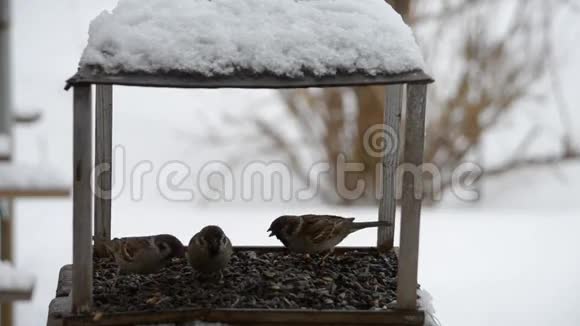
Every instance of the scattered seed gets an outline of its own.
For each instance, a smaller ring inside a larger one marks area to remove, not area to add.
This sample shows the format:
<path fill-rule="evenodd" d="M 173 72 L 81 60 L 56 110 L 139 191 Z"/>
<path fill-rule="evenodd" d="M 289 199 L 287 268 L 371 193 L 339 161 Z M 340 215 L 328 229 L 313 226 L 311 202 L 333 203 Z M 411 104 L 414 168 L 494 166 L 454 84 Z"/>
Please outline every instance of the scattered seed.
<path fill-rule="evenodd" d="M 174 259 L 171 264 L 156 274 L 146 275 L 122 275 L 118 277 L 117 267 L 112 260 L 95 258 L 94 287 L 94 303 L 100 314 L 96 312 L 94 318 L 102 318 L 102 313 L 148 311 L 163 311 L 188 308 L 245 308 L 268 309 L 318 309 L 363 310 L 383 309 L 392 305 L 396 298 L 397 257 L 392 253 L 378 255 L 353 251 L 340 255 L 329 255 L 321 266 L 321 256 L 313 255 L 306 257 L 300 254 L 276 253 L 261 253 L 247 251 L 234 254 L 221 279 L 208 277 L 204 278 L 193 272 L 185 259 Z"/>

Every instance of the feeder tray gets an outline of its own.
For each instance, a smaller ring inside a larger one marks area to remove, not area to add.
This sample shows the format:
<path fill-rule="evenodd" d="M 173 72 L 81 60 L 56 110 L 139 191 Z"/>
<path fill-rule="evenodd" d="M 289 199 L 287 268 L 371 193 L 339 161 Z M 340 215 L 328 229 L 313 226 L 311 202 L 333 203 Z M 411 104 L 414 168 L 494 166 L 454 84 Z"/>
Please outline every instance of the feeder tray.
<path fill-rule="evenodd" d="M 309 257 L 298 254 L 290 254 L 282 247 L 236 247 L 230 265 L 223 272 L 223 277 L 200 276 L 190 269 L 185 259 L 177 259 L 157 274 L 145 275 L 123 275 L 116 279 L 116 267 L 113 261 L 107 258 L 94 258 L 94 312 L 86 316 L 70 314 L 70 264 L 62 269 L 57 290 L 57 298 L 53 300 L 49 314 L 49 325 L 145 325 L 170 324 L 199 321 L 233 324 L 243 324 L 359 325 L 422 325 L 424 317 L 423 312 L 396 310 L 391 308 L 396 297 L 396 279 L 398 259 L 394 251 L 380 253 L 374 248 L 337 248 L 335 254 L 327 257 L 316 255 Z"/>

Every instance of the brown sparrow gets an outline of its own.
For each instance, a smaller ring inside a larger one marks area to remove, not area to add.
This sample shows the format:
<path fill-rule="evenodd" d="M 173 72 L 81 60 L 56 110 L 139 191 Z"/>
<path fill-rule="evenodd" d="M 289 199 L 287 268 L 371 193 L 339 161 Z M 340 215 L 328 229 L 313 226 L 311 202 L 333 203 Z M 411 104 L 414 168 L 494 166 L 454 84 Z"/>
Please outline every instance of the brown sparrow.
<path fill-rule="evenodd" d="M 345 218 L 337 216 L 325 215 L 304 215 L 300 216 L 286 215 L 279 217 L 273 221 L 270 227 L 267 231 L 271 232 L 269 236 L 276 236 L 290 251 L 310 254 L 319 253 L 327 251 L 332 252 L 335 246 L 337 245 L 350 234 L 354 232 L 365 228 L 383 226 L 390 226 L 391 224 L 385 221 L 369 222 L 354 222 L 354 218 Z"/>
<path fill-rule="evenodd" d="M 231 242 L 220 227 L 211 225 L 205 227 L 199 232 L 193 236 L 189 243 L 187 254 L 188 260 L 193 269 L 205 274 L 208 274 L 220 271 L 228 264 L 231 258 L 233 251 Z"/>
<path fill-rule="evenodd" d="M 122 274 L 134 273 L 139 274 L 145 274 L 156 273 L 167 264 L 175 257 L 183 257 L 185 253 L 184 246 L 175 236 L 165 234 L 151 236 L 118 238 L 103 243 L 113 256 L 119 268 L 119 272 Z"/>

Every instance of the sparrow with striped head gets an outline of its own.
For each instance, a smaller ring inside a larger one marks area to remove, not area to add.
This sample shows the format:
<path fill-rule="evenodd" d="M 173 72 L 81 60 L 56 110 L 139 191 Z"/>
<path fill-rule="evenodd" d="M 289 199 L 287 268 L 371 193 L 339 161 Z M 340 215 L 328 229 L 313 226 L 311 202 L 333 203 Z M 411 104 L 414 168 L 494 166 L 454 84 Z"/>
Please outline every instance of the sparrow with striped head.
<path fill-rule="evenodd" d="M 219 272 L 226 267 L 230 260 L 233 253 L 232 243 L 220 227 L 212 225 L 205 227 L 199 232 L 193 236 L 189 243 L 187 254 L 188 260 L 193 269 L 203 274 L 209 274 Z"/>
<path fill-rule="evenodd" d="M 183 257 L 185 253 L 184 246 L 175 236 L 165 234 L 151 236 L 118 238 L 105 242 L 104 245 L 114 258 L 119 268 L 120 274 L 148 274 L 155 273 L 168 264 L 174 258 Z"/>
<path fill-rule="evenodd" d="M 314 215 L 310 214 L 301 216 L 289 215 L 280 216 L 272 222 L 270 228 L 266 231 L 270 232 L 270 237 L 275 236 L 292 252 L 312 254 L 327 252 L 332 252 L 336 246 L 350 234 L 359 230 L 372 227 L 387 226 L 391 226 L 391 224 L 385 221 L 367 222 L 354 222 L 355 218 L 345 218 L 337 216 L 327 215 Z"/>

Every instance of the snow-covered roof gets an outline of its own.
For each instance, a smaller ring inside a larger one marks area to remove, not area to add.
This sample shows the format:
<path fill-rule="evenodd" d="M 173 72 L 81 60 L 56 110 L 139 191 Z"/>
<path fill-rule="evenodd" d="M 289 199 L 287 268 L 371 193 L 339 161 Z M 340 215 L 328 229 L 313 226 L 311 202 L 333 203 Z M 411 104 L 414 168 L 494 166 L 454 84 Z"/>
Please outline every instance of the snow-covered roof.
<path fill-rule="evenodd" d="M 22 271 L 17 270 L 10 262 L 0 261 L 0 302 L 24 299 L 29 299 L 34 286 L 34 277 Z"/>
<path fill-rule="evenodd" d="M 422 55 L 411 30 L 385 0 L 275 0 L 120 0 L 116 8 L 102 13 L 91 22 L 88 44 L 81 58 L 80 67 L 86 78 L 89 67 L 92 74 L 119 75 L 130 73 L 145 75 L 173 74 L 177 73 L 209 79 L 235 75 L 274 76 L 286 79 L 299 79 L 305 76 L 316 77 L 335 76 L 383 76 L 422 71 L 424 66 Z M 429 80 L 425 74 L 422 79 Z"/>
<path fill-rule="evenodd" d="M 0 162 L 0 197 L 5 196 L 63 196 L 67 195 L 70 187 L 66 179 L 53 169 L 45 166 L 37 166 L 13 162 Z"/>

